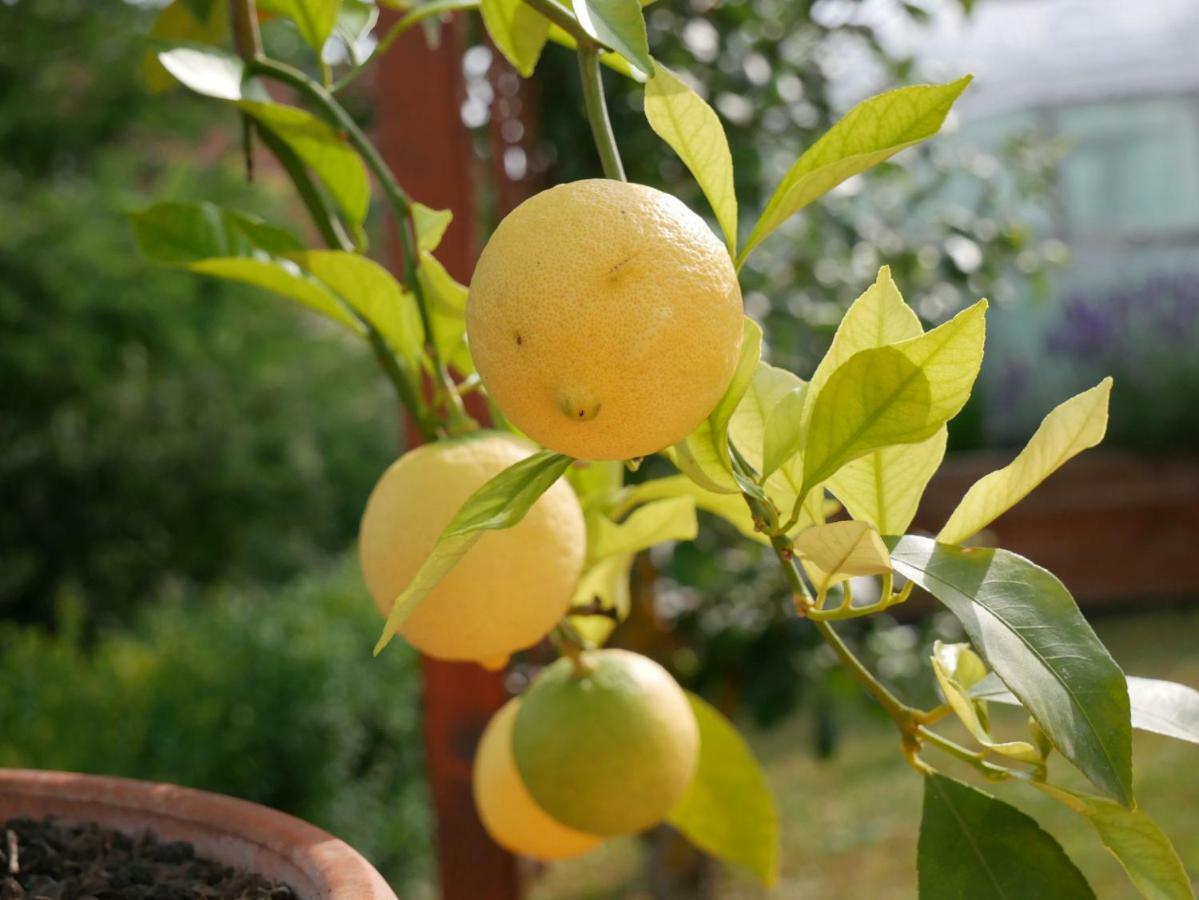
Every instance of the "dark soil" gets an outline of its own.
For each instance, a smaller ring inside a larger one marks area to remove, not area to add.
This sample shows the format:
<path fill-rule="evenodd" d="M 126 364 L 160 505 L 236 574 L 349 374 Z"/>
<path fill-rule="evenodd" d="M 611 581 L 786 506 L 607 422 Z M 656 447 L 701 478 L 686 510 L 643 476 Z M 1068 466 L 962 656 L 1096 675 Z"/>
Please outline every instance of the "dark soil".
<path fill-rule="evenodd" d="M 196 856 L 190 842 L 161 842 L 148 831 L 136 839 L 91 823 L 69 827 L 50 817 L 40 822 L 25 818 L 12 818 L 0 830 L 0 900 L 197 900 L 297 900 L 291 887 Z"/>

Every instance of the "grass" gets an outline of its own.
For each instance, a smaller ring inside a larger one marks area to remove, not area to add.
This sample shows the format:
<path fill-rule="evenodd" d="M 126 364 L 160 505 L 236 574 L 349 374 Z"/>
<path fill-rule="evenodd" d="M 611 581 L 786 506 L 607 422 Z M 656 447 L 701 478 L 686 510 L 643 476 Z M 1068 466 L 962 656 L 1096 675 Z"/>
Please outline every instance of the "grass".
<path fill-rule="evenodd" d="M 922 782 L 902 760 L 889 722 L 858 715 L 844 730 L 836 755 L 825 762 L 812 757 L 806 716 L 798 716 L 770 732 L 749 735 L 778 800 L 782 832 L 782 863 L 779 884 L 769 893 L 729 867 L 722 870 L 715 895 L 725 900 L 766 897 L 814 900 L 873 897 L 903 899 L 916 897 L 915 855 L 921 803 Z M 1138 803 L 1171 837 L 1193 879 L 1199 869 L 1199 746 L 1137 731 L 1133 739 Z M 1096 630 L 1127 673 L 1199 685 L 1199 611 L 1114 616 L 1096 621 Z M 560 863 L 542 872 L 532 884 L 531 900 L 630 900 L 651 897 L 644 871 L 642 842 L 632 838 L 613 841 L 580 860 Z M 1033 789 L 1005 783 L 984 788 L 1036 817 L 1060 842 L 1093 885 L 1100 900 L 1131 900 L 1139 895 L 1083 819 Z M 1067 786 L 1088 790 L 1085 780 L 1058 757 L 1051 766 L 1051 778 Z M 998 732 L 1017 735 L 1023 724 L 1019 712 L 994 710 Z M 926 758 L 947 773 L 971 779 L 957 764 L 930 750 Z"/>

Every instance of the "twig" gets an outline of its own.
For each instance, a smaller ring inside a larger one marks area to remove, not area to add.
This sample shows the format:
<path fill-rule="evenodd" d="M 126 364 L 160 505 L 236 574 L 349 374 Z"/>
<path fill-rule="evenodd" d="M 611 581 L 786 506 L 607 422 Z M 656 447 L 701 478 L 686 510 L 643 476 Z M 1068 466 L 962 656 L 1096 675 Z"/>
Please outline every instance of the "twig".
<path fill-rule="evenodd" d="M 18 875 L 20 870 L 19 859 L 19 849 L 17 835 L 10 829 L 6 829 L 6 835 L 8 862 L 8 875 L 13 876 Z"/>

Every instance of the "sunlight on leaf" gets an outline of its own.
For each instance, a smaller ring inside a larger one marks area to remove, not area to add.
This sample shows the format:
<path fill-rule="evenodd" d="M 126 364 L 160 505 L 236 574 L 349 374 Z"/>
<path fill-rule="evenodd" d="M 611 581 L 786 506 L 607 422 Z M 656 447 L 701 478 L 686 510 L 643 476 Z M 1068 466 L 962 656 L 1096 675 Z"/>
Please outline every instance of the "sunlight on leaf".
<path fill-rule="evenodd" d="M 655 64 L 654 73 L 647 83 L 645 97 L 645 113 L 651 127 L 679 156 L 695 178 L 709 202 L 724 234 L 730 255 L 735 255 L 737 238 L 737 204 L 734 188 L 733 162 L 723 127 L 717 115 L 703 99 L 672 72 L 661 64 Z"/>
<path fill-rule="evenodd" d="M 786 174 L 768 202 L 738 258 L 738 265 L 786 219 L 845 180 L 932 136 L 939 130 L 952 106 L 971 80 L 969 76 L 948 84 L 910 86 L 889 91 L 863 101 L 852 109 L 800 157 Z"/>
<path fill-rule="evenodd" d="M 411 205 L 413 220 L 418 240 L 418 247 L 421 252 L 431 253 L 436 250 L 440 243 L 453 218 L 452 210 L 435 210 L 419 202 L 413 202 Z"/>
<path fill-rule="evenodd" d="M 822 593 L 832 586 L 850 578 L 882 574 L 891 570 L 890 555 L 879 534 L 868 523 L 846 520 L 810 528 L 800 533 L 794 542 L 794 549 L 808 567 L 817 570 L 814 576 L 818 588 Z"/>
<path fill-rule="evenodd" d="M 645 22 L 639 0 L 571 0 L 575 15 L 583 29 L 593 38 L 618 53 L 647 75 L 653 72 L 653 62 L 650 56 Z"/>
<path fill-rule="evenodd" d="M 988 474 L 971 486 L 936 538 L 942 543 L 959 544 L 976 534 L 1021 500 L 1072 457 L 1102 441 L 1106 430 L 1112 380 L 1109 376 L 1092 388 L 1062 403 L 1047 415 L 1027 445 L 1008 466 Z"/>
<path fill-rule="evenodd" d="M 846 464 L 878 448 L 927 440 L 962 408 L 970 394 L 982 360 L 987 302 L 983 299 L 928 333 L 899 343 L 858 351 L 832 372 L 814 400 L 804 453 L 804 485 L 806 490 L 825 481 Z"/>
<path fill-rule="evenodd" d="M 262 10 L 272 12 L 290 19 L 303 39 L 317 54 L 321 52 L 335 25 L 341 5 L 341 0 L 258 0 L 257 6 Z"/>
<path fill-rule="evenodd" d="M 339 299 L 320 283 L 301 272 L 295 264 L 282 260 L 273 260 L 243 257 L 202 259 L 186 265 L 191 271 L 255 286 L 296 301 L 342 324 L 357 334 L 362 334 L 363 328 L 346 310 Z"/>
<path fill-rule="evenodd" d="M 527 78 L 532 75 L 547 39 L 550 24 L 547 19 L 521 0 L 481 0 L 480 9 L 485 27 L 496 46 L 522 77 Z"/>
<path fill-rule="evenodd" d="M 904 533 L 914 519 L 927 485 L 942 463 L 947 445 L 948 429 L 943 425 L 932 437 L 917 443 L 891 446 L 875 450 L 845 465 L 828 480 L 827 487 L 845 506 L 852 517 L 873 524 L 883 535 L 898 535 Z"/>
<path fill-rule="evenodd" d="M 630 572 L 635 556 L 631 554 L 623 556 L 613 556 L 603 559 L 586 569 L 580 579 L 571 603 L 571 607 L 583 607 L 597 601 L 601 609 L 614 611 L 622 620 L 628 615 L 630 608 Z M 595 645 L 603 645 L 617 624 L 607 615 L 576 615 L 570 617 L 571 624 L 580 636 Z"/>
<path fill-rule="evenodd" d="M 1140 893 L 1148 900 L 1195 900 L 1190 880 L 1170 839 L 1146 814 L 1139 810 L 1129 810 L 1108 799 L 1075 792 L 1043 783 L 1035 783 L 1036 787 L 1089 820 L 1096 830 L 1105 847 L 1117 858 Z"/>
<path fill-rule="evenodd" d="M 779 856 L 779 823 L 773 797 L 760 767 L 744 739 L 718 710 L 690 692 L 688 696 L 700 730 L 700 756 L 697 774 L 686 794 L 668 817 L 668 821 L 698 847 L 715 856 L 744 866 L 769 887 L 777 881 Z"/>
<path fill-rule="evenodd" d="M 631 554 L 665 541 L 693 540 L 698 532 L 695 499 L 690 496 L 680 496 L 649 502 L 639 507 L 619 523 L 601 515 L 590 521 L 588 530 L 589 558 L 596 561 L 610 556 Z"/>
<path fill-rule="evenodd" d="M 355 151 L 328 125 L 305 110 L 280 104 L 243 100 L 237 104 L 263 127 L 269 129 L 285 142 L 323 182 L 352 224 L 361 225 L 366 216 L 370 200 L 370 189 L 365 167 Z"/>

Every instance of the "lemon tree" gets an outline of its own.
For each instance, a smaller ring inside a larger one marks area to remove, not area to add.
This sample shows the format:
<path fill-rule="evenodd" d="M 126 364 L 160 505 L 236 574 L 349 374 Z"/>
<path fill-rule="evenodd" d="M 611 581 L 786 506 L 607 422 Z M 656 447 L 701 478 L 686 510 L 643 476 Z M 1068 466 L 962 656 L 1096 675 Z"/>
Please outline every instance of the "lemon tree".
<path fill-rule="evenodd" d="M 369 0 L 270 1 L 276 25 L 293 27 L 312 52 L 304 70 L 263 54 L 253 0 L 230 0 L 232 47 L 210 26 L 215 0 L 175 0 L 165 8 L 148 69 L 228 107 L 244 126 L 246 153 L 261 145 L 293 182 L 325 247 L 309 250 L 289 230 L 211 205 L 160 204 L 133 217 L 138 241 L 148 257 L 211 277 L 239 280 L 300 304 L 329 324 L 324 333 L 367 343 L 424 443 L 383 474 L 362 518 L 363 574 L 385 619 L 376 653 L 398 633 L 431 655 L 495 665 L 547 635 L 560 656 L 492 719 L 475 757 L 475 796 L 484 825 L 510 851 L 550 859 L 582 853 L 605 838 L 668 822 L 707 852 L 746 867 L 767 885 L 777 879 L 780 817 L 752 754 L 731 723 L 647 658 L 605 645 L 630 608 L 628 578 L 634 553 L 697 535 L 697 511 L 726 519 L 746 538 L 769 548 L 791 591 L 795 612 L 894 723 L 898 748 L 926 789 L 917 860 L 920 897 L 1093 897 L 1092 889 L 1055 838 L 1004 798 L 1037 789 L 1088 820 L 1146 898 L 1193 899 L 1190 881 L 1166 834 L 1135 801 L 1131 728 L 1199 743 L 1199 692 L 1182 685 L 1126 677 L 1080 613 L 1065 584 L 1030 560 L 977 542 L 986 527 L 1072 458 L 1104 437 L 1110 380 L 1053 409 L 1017 457 L 970 488 L 936 537 L 905 533 L 945 450 L 946 424 L 963 408 L 984 360 L 987 303 L 983 300 L 939 324 L 920 320 L 885 266 L 846 312 L 815 371 L 792 373 L 769 363 L 769 336 L 743 315 L 737 270 L 782 224 L 847 179 L 937 134 L 969 80 L 907 85 L 864 100 L 797 157 L 752 223 L 738 208 L 733 167 L 721 119 L 689 82 L 654 60 L 639 0 L 436 0 L 404 5 L 368 60 L 347 51 L 371 20 Z M 585 115 L 603 177 L 551 188 L 512 211 L 492 236 L 468 287 L 453 280 L 435 255 L 452 213 L 423 206 L 400 185 L 336 92 L 406 31 L 476 7 L 495 46 L 526 76 L 551 43 L 577 54 Z M 837 622 L 885 612 L 921 589 L 959 619 L 970 642 L 938 648 L 929 663 L 944 702 L 923 709 L 886 687 L 842 638 Z M 651 186 L 628 184 L 606 107 L 601 65 L 644 84 L 646 122 L 694 176 L 710 208 L 694 212 Z M 372 179 L 400 238 L 402 281 L 364 256 Z M 1026 709 L 1029 733 L 997 734 L 987 710 L 996 701 Z M 679 471 L 626 486 L 624 472 L 657 453 Z M 481 389 L 501 431 L 481 432 L 462 399 Z M 1092 783 L 1093 795 L 1055 784 L 1048 761 L 1059 758 Z M 947 717 L 960 718 L 966 738 L 941 727 Z M 969 782 L 945 774 L 946 763 L 973 774 Z"/>

